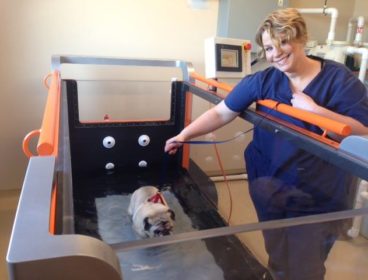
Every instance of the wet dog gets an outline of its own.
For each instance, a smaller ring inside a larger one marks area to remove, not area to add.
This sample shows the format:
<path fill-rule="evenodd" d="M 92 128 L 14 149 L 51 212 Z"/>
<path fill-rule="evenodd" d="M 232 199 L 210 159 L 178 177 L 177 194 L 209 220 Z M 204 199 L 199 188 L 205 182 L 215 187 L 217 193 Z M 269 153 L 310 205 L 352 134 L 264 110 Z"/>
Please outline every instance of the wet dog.
<path fill-rule="evenodd" d="M 175 214 L 168 206 L 164 198 L 157 188 L 153 186 L 144 186 L 136 190 L 132 195 L 129 206 L 128 212 L 132 217 L 133 227 L 140 237 L 144 238 L 168 235 L 172 233 L 175 218 Z"/>

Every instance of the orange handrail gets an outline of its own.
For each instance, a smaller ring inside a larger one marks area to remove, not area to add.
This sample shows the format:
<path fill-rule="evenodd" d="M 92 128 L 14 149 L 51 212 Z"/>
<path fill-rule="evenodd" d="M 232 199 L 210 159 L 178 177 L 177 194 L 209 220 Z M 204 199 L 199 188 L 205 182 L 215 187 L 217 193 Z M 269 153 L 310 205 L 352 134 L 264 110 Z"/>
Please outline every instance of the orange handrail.
<path fill-rule="evenodd" d="M 234 88 L 230 85 L 225 83 L 221 83 L 215 80 L 206 79 L 206 78 L 202 76 L 195 72 L 191 72 L 190 75 L 193 79 L 200 81 L 207 84 L 208 85 L 216 87 L 220 89 L 222 89 L 228 92 L 229 92 Z"/>
<path fill-rule="evenodd" d="M 320 127 L 325 130 L 335 133 L 342 136 L 347 136 L 351 134 L 351 126 L 336 121 L 319 115 L 284 104 L 277 104 L 277 102 L 273 100 L 258 100 L 257 103 L 263 106 L 270 108 L 275 108 L 275 110 L 298 119 Z"/>
<path fill-rule="evenodd" d="M 279 104 L 273 100 L 265 99 L 267 100 L 258 100 L 257 103 L 258 104 L 275 110 L 298 119 L 320 127 L 325 130 L 325 135 L 327 131 L 343 136 L 347 136 L 351 134 L 351 128 L 350 126 L 336 121 L 313 113 L 284 104 Z M 209 85 L 214 86 L 229 92 L 234 88 L 232 86 L 225 83 L 220 83 L 214 80 L 209 80 L 198 74 L 193 72 L 191 73 L 191 77 L 196 80 L 203 82 Z"/>
<path fill-rule="evenodd" d="M 59 126 L 60 104 L 60 76 L 58 71 L 54 71 L 51 75 L 52 79 L 49 87 L 48 88 L 48 95 L 42 122 L 41 128 L 34 130 L 27 134 L 23 141 L 23 151 L 27 157 L 34 156 L 29 148 L 29 143 L 32 137 L 39 135 L 39 141 L 38 139 L 37 149 L 38 155 L 43 156 L 47 156 L 52 155 L 56 156 L 58 153 L 58 138 Z M 50 75 L 45 79 L 45 85 L 47 79 Z"/>

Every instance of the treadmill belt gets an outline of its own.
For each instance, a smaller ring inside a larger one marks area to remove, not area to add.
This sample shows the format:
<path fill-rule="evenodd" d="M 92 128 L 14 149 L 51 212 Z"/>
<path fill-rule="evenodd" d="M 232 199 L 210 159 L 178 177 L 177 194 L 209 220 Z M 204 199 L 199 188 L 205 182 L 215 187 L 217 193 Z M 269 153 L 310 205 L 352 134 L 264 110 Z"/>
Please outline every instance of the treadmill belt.
<path fill-rule="evenodd" d="M 134 250 L 126 252 L 119 252 L 118 255 L 124 279 L 149 279 L 149 277 L 154 277 L 151 279 L 179 279 L 184 274 L 189 279 L 207 279 L 220 280 L 224 279 L 222 269 L 217 265 L 213 256 L 207 249 L 205 242 L 197 239 L 196 241 L 180 243 L 141 250 Z M 96 203 L 98 222 L 98 229 L 103 241 L 109 244 L 134 240 L 139 238 L 132 228 L 132 223 L 127 210 L 130 200 L 131 195 L 114 195 L 96 199 Z M 163 194 L 170 208 L 176 213 L 176 221 L 173 234 L 177 233 L 198 230 L 193 227 L 190 219 L 185 213 L 179 202 L 170 191 L 163 191 Z"/>
<path fill-rule="evenodd" d="M 192 231 L 221 227 L 226 225 L 214 206 L 204 197 L 199 188 L 184 169 L 166 176 L 164 184 L 158 176 L 159 172 L 140 172 L 138 177 L 132 172 L 119 172 L 111 174 L 97 174 L 75 177 L 73 181 L 74 191 L 75 225 L 76 233 L 85 234 L 99 238 L 109 244 L 139 239 L 132 227 L 132 223 L 127 212 L 131 194 L 136 188 L 146 185 L 160 186 L 166 200 L 177 216 L 173 234 Z M 122 274 L 124 280 L 155 279 L 202 279 L 206 280 L 239 279 L 245 280 L 272 279 L 267 269 L 259 263 L 247 248 L 234 236 L 226 236 L 192 241 L 118 253 Z"/>

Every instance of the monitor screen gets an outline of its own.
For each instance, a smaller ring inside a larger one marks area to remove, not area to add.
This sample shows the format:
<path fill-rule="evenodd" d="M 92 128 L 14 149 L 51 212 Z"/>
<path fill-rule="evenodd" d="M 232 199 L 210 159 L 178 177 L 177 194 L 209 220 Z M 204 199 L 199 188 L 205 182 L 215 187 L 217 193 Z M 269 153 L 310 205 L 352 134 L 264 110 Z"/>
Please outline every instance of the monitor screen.
<path fill-rule="evenodd" d="M 242 52 L 241 46 L 237 45 L 220 44 L 216 44 L 216 65 L 217 71 L 233 72 L 242 72 Z"/>

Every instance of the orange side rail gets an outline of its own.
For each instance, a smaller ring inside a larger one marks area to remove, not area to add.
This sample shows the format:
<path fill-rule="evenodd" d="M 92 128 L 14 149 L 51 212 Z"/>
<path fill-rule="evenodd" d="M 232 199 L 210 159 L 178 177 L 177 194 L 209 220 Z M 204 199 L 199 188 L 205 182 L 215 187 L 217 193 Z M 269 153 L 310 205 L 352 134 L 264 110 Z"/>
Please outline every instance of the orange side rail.
<path fill-rule="evenodd" d="M 57 195 L 57 184 L 54 184 L 53 189 L 52 187 L 51 200 L 50 208 L 49 227 L 49 232 L 52 234 L 56 234 L 56 209 L 57 205 L 56 201 Z"/>
<path fill-rule="evenodd" d="M 273 100 L 258 100 L 257 103 L 258 104 L 275 110 L 298 119 L 320 127 L 325 130 L 325 135 L 327 131 L 343 136 L 347 136 L 351 134 L 351 127 L 347 125 L 313 113 L 284 104 L 277 104 L 277 102 Z M 229 92 L 234 88 L 232 86 L 224 83 L 220 83 L 214 80 L 209 80 L 203 77 L 196 73 L 191 73 L 191 77 L 197 80 L 205 83 L 209 85 L 214 86 Z"/>
<path fill-rule="evenodd" d="M 270 108 L 274 108 L 278 111 L 287 115 L 294 117 L 298 119 L 320 127 L 326 131 L 332 132 L 342 136 L 347 136 L 351 134 L 351 127 L 347 125 L 325 117 L 303 110 L 284 104 L 277 104 L 277 102 L 273 100 L 260 100 L 256 102 L 263 106 Z"/>
<path fill-rule="evenodd" d="M 191 93 L 187 92 L 187 93 L 185 96 L 186 100 L 185 101 L 185 112 L 184 127 L 185 127 L 191 123 L 192 109 L 192 104 L 193 96 Z M 190 156 L 190 149 L 189 145 L 184 145 L 183 147 L 183 151 L 182 168 L 183 166 L 186 170 L 187 169 L 189 168 Z"/>
<path fill-rule="evenodd" d="M 47 80 L 51 75 L 51 82 L 48 88 L 48 95 L 42 122 L 41 128 L 34 130 L 27 134 L 23 141 L 23 151 L 27 157 L 34 156 L 30 150 L 29 145 L 31 138 L 38 135 L 39 137 L 37 148 L 38 155 L 43 156 L 47 156 L 52 155 L 56 156 L 58 153 L 58 142 L 59 126 L 60 104 L 60 76 L 58 71 L 54 71 L 52 74 L 48 75 L 45 79 L 45 85 Z"/>
<path fill-rule="evenodd" d="M 234 88 L 230 85 L 225 83 L 221 83 L 215 80 L 206 79 L 206 78 L 202 76 L 195 72 L 191 72 L 190 75 L 193 79 L 200 81 L 207 84 L 208 85 L 216 87 L 220 89 L 222 89 L 228 92 L 229 92 Z"/>

